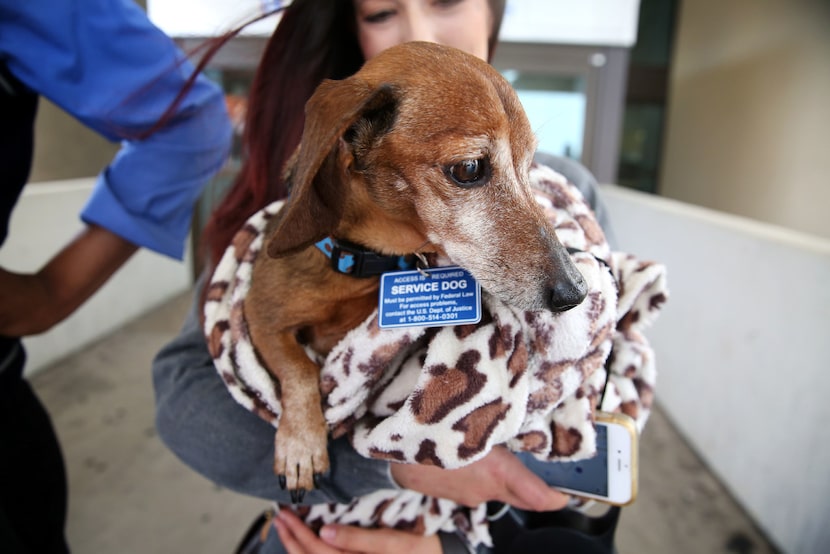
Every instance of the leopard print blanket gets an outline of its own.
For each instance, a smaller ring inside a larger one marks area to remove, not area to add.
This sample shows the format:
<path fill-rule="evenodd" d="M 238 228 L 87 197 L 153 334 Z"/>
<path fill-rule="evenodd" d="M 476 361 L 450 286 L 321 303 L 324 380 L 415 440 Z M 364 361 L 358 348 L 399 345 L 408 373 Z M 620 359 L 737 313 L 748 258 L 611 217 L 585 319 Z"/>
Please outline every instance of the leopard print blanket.
<path fill-rule="evenodd" d="M 642 429 L 651 407 L 656 374 L 652 350 L 642 332 L 655 318 L 667 298 L 664 266 L 611 250 L 591 210 L 577 189 L 548 167 L 535 164 L 530 175 L 537 197 L 565 246 L 578 251 L 571 256 L 588 283 L 589 294 L 580 306 L 562 313 L 519 311 L 482 292 L 482 319 L 479 324 L 426 328 L 422 327 L 378 328 L 377 311 L 351 332 L 325 357 L 308 350 L 308 355 L 322 366 L 321 381 L 325 416 L 334 437 L 348 434 L 355 449 L 364 456 L 406 463 L 430 464 L 445 468 L 458 468 L 484 457 L 494 446 L 502 444 L 515 451 L 527 451 L 544 460 L 574 460 L 595 454 L 593 415 L 602 394 L 602 410 L 627 412 Z M 210 283 L 205 308 L 205 334 L 217 368 L 234 399 L 276 427 L 281 413 L 279 386 L 261 364 L 249 338 L 242 307 L 249 286 L 253 260 L 262 246 L 264 225 L 282 206 L 278 201 L 255 214 L 240 231 L 218 265 Z M 490 543 L 484 505 L 472 509 L 405 490 L 383 490 L 342 505 L 319 505 L 301 510 L 306 522 L 315 528 L 329 522 L 411 529 L 426 533 L 449 531 L 461 534 L 471 546 Z"/>

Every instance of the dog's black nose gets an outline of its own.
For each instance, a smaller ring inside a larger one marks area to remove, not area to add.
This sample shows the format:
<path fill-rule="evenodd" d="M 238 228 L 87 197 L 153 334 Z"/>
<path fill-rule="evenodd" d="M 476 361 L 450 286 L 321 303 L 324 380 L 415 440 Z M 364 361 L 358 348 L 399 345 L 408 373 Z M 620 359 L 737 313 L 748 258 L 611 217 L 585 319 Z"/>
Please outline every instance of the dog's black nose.
<path fill-rule="evenodd" d="M 565 312 L 577 306 L 583 301 L 587 294 L 587 285 L 582 275 L 576 270 L 576 274 L 567 278 L 558 280 L 550 290 L 549 303 L 550 309 L 554 312 Z"/>

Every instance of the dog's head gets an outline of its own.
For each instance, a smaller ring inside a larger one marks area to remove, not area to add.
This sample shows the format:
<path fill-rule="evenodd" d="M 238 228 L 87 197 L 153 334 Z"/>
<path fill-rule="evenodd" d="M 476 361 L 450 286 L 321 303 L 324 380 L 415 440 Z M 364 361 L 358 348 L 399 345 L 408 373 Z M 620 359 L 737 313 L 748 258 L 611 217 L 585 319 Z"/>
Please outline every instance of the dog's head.
<path fill-rule="evenodd" d="M 417 251 L 438 253 L 470 271 L 483 288 L 507 303 L 523 309 L 566 310 L 579 304 L 586 295 L 586 285 L 535 199 L 527 177 L 537 141 L 513 88 L 489 64 L 455 49 L 428 43 L 408 43 L 385 50 L 349 79 L 323 82 L 306 105 L 306 121 L 301 145 L 285 171 L 292 192 L 269 241 L 268 252 L 274 258 L 296 252 L 331 234 L 382 253 L 402 255 Z"/>

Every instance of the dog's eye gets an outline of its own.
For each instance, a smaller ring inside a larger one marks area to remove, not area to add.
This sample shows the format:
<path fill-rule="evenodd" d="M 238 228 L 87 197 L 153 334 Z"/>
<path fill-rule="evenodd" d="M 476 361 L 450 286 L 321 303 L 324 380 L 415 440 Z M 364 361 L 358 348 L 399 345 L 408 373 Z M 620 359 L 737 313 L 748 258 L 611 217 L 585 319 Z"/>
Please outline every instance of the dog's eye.
<path fill-rule="evenodd" d="M 488 173 L 488 165 L 485 159 L 471 159 L 462 161 L 451 166 L 447 169 L 448 176 L 457 184 L 465 187 L 476 186 L 484 183 Z"/>

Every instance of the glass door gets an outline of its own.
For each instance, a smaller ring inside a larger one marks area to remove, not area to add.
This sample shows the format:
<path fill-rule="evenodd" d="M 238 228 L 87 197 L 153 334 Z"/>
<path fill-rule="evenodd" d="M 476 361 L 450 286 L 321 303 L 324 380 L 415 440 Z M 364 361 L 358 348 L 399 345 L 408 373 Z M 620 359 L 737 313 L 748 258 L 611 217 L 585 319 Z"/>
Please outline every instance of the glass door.
<path fill-rule="evenodd" d="M 539 140 L 539 150 L 547 153 L 565 156 L 581 161 L 603 184 L 616 182 L 628 55 L 627 48 L 562 45 L 543 43 L 508 43 L 500 43 L 492 64 L 503 74 L 516 90 Z"/>
<path fill-rule="evenodd" d="M 582 158 L 587 106 L 585 88 L 585 79 L 581 76 L 561 76 L 509 69 L 502 72 L 516 90 L 539 141 L 538 149 L 543 152 L 559 155 L 578 160 Z"/>

